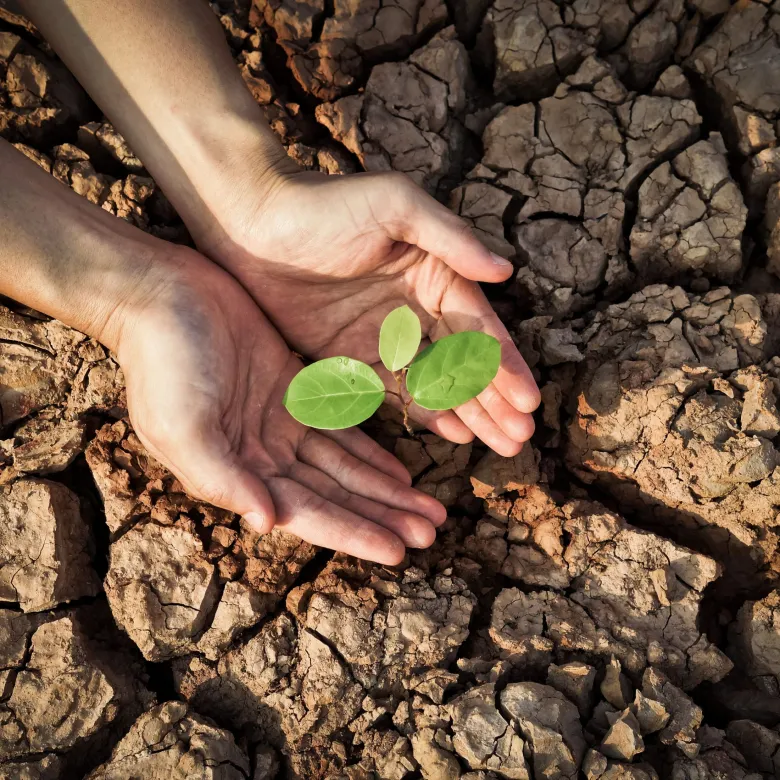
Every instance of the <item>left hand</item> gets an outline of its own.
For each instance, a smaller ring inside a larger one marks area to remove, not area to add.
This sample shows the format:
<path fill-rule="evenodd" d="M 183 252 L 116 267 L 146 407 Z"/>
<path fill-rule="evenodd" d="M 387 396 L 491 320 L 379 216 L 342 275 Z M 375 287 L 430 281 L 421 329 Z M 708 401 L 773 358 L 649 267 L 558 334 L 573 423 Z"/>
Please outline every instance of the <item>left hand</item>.
<path fill-rule="evenodd" d="M 132 284 L 132 292 L 113 307 L 101 332 L 95 332 L 116 354 L 126 377 L 129 412 L 136 432 L 150 454 L 176 474 L 190 495 L 241 514 L 257 533 L 268 532 L 275 525 L 312 543 L 392 566 L 404 559 L 405 546 L 423 548 L 433 543 L 437 527 L 446 520 L 446 510 L 434 498 L 411 488 L 411 480 L 403 465 L 360 430 L 315 431 L 296 422 L 281 405 L 286 387 L 302 366 L 241 286 L 228 274 L 192 250 L 143 236 L 134 244 L 118 237 L 109 256 L 119 270 L 133 267 L 139 256 L 148 258 L 142 278 Z"/>
<path fill-rule="evenodd" d="M 241 189 L 241 202 L 254 205 L 234 210 L 226 235 L 200 248 L 229 271 L 244 285 L 293 348 L 313 359 L 345 354 L 374 365 L 391 391 L 397 389 L 395 381 L 378 361 L 378 333 L 384 317 L 393 309 L 406 303 L 422 317 L 424 345 L 457 331 L 480 330 L 496 337 L 502 346 L 502 363 L 494 382 L 476 398 L 450 412 L 431 412 L 412 404 L 409 415 L 443 437 L 458 442 L 469 442 L 475 435 L 505 458 L 517 454 L 535 430 L 531 415 L 541 399 L 532 375 L 507 332 L 476 282 L 504 282 L 512 273 L 511 263 L 488 252 L 458 217 L 425 193 L 403 174 L 392 173 L 333 176 L 303 172 L 279 175 L 254 193 Z"/>

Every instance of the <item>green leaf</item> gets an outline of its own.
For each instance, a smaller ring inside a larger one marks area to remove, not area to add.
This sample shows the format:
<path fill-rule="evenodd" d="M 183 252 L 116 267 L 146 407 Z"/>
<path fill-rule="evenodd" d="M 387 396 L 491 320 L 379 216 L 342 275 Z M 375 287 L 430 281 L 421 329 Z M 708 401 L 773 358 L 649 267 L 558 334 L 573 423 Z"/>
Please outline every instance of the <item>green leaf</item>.
<path fill-rule="evenodd" d="M 497 373 L 501 357 L 501 349 L 498 340 L 481 332 L 468 331 L 451 335 L 432 344 L 419 354 L 412 363 L 407 374 L 407 389 L 418 405 L 429 410 L 442 410 L 454 408 L 475 397 L 489 385 Z"/>
<path fill-rule="evenodd" d="M 347 428 L 358 424 L 369 418 L 383 402 L 385 395 L 384 383 L 370 366 L 360 361 L 346 357 L 334 357 L 319 361 L 304 368 L 294 377 L 285 394 L 283 402 L 288 411 L 297 421 L 312 427 L 331 430 Z"/>
<path fill-rule="evenodd" d="M 416 314 L 408 306 L 404 305 L 395 309 L 387 315 L 381 327 L 379 338 L 379 355 L 386 368 L 392 372 L 398 371 L 407 365 L 414 357 L 419 347 L 422 335 L 420 321 Z"/>

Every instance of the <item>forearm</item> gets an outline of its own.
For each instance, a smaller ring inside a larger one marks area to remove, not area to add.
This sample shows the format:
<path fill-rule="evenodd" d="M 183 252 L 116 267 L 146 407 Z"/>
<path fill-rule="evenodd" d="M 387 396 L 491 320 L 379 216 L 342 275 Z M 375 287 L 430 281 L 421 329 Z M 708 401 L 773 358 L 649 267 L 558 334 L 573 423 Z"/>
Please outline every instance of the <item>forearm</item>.
<path fill-rule="evenodd" d="M 121 310 L 130 305 L 145 278 L 154 250 L 141 233 L 81 198 L 39 168 L 5 141 L 0 140 L 0 294 L 43 312 L 101 340 L 113 350 L 117 345 Z"/>
<path fill-rule="evenodd" d="M 229 202 L 241 197 L 240 187 L 224 173 L 236 170 L 251 171 L 253 176 L 263 176 L 265 170 L 275 170 L 286 158 L 284 150 L 268 126 L 237 70 L 216 17 L 202 0 L 124 0 L 120 3 L 103 3 L 92 0 L 23 0 L 23 8 L 85 88 L 127 140 L 171 200 L 198 242 L 210 231 L 219 231 L 222 214 L 229 214 Z"/>

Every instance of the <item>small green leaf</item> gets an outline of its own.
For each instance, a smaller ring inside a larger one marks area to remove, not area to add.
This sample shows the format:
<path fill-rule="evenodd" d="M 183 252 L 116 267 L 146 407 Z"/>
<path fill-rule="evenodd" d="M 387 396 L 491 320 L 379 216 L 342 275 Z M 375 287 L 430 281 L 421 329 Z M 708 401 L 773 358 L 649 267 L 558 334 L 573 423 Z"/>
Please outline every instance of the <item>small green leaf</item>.
<path fill-rule="evenodd" d="M 407 365 L 414 357 L 419 347 L 422 335 L 420 321 L 418 317 L 408 306 L 404 305 L 395 309 L 387 315 L 381 327 L 379 338 L 379 355 L 386 368 L 392 372 L 398 371 Z"/>
<path fill-rule="evenodd" d="M 358 424 L 369 418 L 383 402 L 385 395 L 384 383 L 370 366 L 360 361 L 346 357 L 334 357 L 319 361 L 304 368 L 294 377 L 285 394 L 283 402 L 288 411 L 297 421 L 315 428 L 333 430 L 347 428 Z"/>
<path fill-rule="evenodd" d="M 419 354 L 412 363 L 407 374 L 407 389 L 418 405 L 429 410 L 452 409 L 475 397 L 489 385 L 497 373 L 501 357 L 501 349 L 498 340 L 482 332 L 468 331 L 448 336 L 432 344 Z"/>

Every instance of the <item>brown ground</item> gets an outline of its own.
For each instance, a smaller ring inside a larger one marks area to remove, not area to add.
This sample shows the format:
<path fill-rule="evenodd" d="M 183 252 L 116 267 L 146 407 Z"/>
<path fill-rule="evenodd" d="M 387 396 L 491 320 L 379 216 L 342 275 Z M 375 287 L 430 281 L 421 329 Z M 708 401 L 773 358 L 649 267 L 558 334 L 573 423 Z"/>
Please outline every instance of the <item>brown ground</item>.
<path fill-rule="evenodd" d="M 241 72 L 274 129 L 300 164 L 332 173 L 400 169 L 462 215 L 490 247 L 515 259 L 516 279 L 491 295 L 544 389 L 535 442 L 515 459 L 502 460 L 479 445 L 454 446 L 426 433 L 411 437 L 389 412 L 368 428 L 407 464 L 419 487 L 439 497 L 452 511 L 436 545 L 393 570 L 320 551 L 279 531 L 258 538 L 229 514 L 189 499 L 174 478 L 144 452 L 125 415 L 121 371 L 101 346 L 65 326 L 7 302 L 0 319 L 0 778 L 148 778 L 414 780 L 575 779 L 756 780 L 780 775 L 780 312 L 780 8 L 773 0 L 540 0 L 253 0 L 213 2 Z M 188 240 L 180 221 L 134 154 L 25 21 L 0 10 L 0 133 L 52 175 L 109 212 L 168 240 Z"/>

